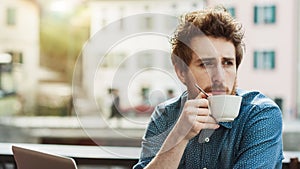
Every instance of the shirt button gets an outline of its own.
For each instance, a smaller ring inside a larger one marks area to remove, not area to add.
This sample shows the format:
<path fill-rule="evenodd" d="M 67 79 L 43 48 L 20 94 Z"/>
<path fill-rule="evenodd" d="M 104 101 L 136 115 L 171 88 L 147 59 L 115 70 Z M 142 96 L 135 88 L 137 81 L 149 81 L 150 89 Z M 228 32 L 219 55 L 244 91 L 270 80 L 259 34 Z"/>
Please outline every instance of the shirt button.
<path fill-rule="evenodd" d="M 210 141 L 209 137 L 207 137 L 203 140 L 207 143 Z"/>

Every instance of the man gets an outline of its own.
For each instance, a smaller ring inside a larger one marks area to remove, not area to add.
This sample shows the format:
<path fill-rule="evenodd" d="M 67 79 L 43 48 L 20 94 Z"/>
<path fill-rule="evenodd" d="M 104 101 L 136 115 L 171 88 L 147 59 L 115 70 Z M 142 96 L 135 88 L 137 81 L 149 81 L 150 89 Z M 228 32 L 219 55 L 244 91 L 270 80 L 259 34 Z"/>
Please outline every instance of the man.
<path fill-rule="evenodd" d="M 178 77 L 188 89 L 181 96 L 159 105 L 153 113 L 142 143 L 142 152 L 139 162 L 133 167 L 137 169 L 141 168 L 166 169 L 184 168 L 188 169 L 209 168 L 270 168 L 282 168 L 282 118 L 280 109 L 274 102 L 259 92 L 253 91 L 246 91 L 236 88 L 236 81 L 237 71 L 243 56 L 243 31 L 241 25 L 235 21 L 225 9 L 220 7 L 188 13 L 183 16 L 172 40 L 172 60 Z M 209 114 L 208 101 L 204 95 L 197 90 L 195 83 L 211 95 L 226 94 L 237 95 L 243 97 L 238 117 L 231 122 L 222 122 L 218 123 Z"/>
<path fill-rule="evenodd" d="M 111 112 L 111 114 L 109 118 L 113 118 L 116 117 L 118 119 L 122 117 L 122 114 L 119 112 L 121 111 L 120 104 L 120 99 L 118 89 L 117 89 L 111 88 L 113 89 L 109 89 L 109 94 L 112 94 L 113 100 L 110 108 Z"/>

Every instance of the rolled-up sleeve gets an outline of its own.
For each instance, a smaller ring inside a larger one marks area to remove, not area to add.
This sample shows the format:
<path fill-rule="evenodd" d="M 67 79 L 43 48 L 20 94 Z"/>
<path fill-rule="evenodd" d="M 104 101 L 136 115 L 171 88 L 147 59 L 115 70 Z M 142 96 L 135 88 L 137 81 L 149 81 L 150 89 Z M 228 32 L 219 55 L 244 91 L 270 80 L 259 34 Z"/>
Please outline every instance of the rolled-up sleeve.
<path fill-rule="evenodd" d="M 164 141 L 172 128 L 167 126 L 167 117 L 165 114 L 165 110 L 158 106 L 153 113 L 152 116 L 142 140 L 142 149 L 139 161 L 133 168 L 136 169 L 140 169 L 145 167 L 159 151 Z"/>

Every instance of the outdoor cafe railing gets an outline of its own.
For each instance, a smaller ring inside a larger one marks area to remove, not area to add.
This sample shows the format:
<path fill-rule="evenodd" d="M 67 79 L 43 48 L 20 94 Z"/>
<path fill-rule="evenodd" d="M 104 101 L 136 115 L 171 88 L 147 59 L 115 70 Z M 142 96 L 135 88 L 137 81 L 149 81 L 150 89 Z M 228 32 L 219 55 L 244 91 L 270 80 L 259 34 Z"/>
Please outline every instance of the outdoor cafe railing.
<path fill-rule="evenodd" d="M 31 144 L 9 143 L 0 143 L 0 169 L 16 168 L 11 148 L 12 145 L 22 146 L 36 150 L 41 151 L 57 154 L 70 157 L 74 159 L 79 167 L 81 165 L 110 166 L 120 166 L 124 168 L 132 168 L 133 165 L 137 163 L 139 157 L 140 151 L 140 147 L 127 147 L 105 146 L 93 146 L 71 145 L 43 144 Z M 283 169 L 300 169 L 300 161 L 299 163 L 300 152 L 296 152 L 286 151 L 284 154 L 285 158 L 283 161 Z"/>

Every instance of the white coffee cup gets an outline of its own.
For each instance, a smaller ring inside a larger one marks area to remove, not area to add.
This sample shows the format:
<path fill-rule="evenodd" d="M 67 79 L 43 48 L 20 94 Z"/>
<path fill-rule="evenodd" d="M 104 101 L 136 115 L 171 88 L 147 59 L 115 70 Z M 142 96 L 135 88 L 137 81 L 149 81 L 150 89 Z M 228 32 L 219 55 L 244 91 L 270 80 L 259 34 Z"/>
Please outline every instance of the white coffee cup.
<path fill-rule="evenodd" d="M 215 118 L 217 122 L 230 122 L 232 121 L 238 116 L 242 99 L 242 97 L 241 96 L 231 95 L 212 95 L 214 96 L 210 96 L 207 98 L 209 102 L 209 108 L 211 115 Z"/>

